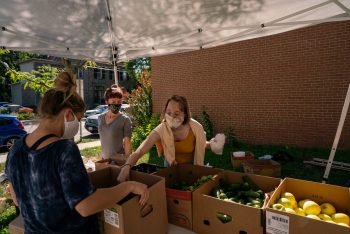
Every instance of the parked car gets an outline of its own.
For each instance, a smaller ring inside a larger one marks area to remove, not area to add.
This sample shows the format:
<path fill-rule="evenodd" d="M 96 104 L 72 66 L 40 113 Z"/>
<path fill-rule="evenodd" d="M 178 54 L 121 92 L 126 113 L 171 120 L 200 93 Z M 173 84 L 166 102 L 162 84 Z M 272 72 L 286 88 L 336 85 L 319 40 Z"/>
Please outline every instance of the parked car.
<path fill-rule="evenodd" d="M 4 106 L 0 106 L 0 110 L 6 110 L 10 112 L 33 112 L 34 110 L 32 108 L 26 107 L 16 104 L 9 103 L 7 104 L 2 105 Z"/>
<path fill-rule="evenodd" d="M 108 105 L 99 105 L 93 109 L 85 111 L 84 116 L 87 117 L 94 115 L 103 113 L 104 111 L 108 109 Z"/>
<path fill-rule="evenodd" d="M 5 148 L 10 149 L 15 142 L 16 141 L 27 133 L 24 129 L 24 127 L 23 123 L 19 120 L 18 120 L 16 116 L 11 115 L 7 114 L 0 114 L 0 148 Z"/>
<path fill-rule="evenodd" d="M 9 102 L 0 102 L 0 107 L 6 104 L 9 104 Z"/>
<path fill-rule="evenodd" d="M 108 110 L 108 105 L 107 108 L 101 113 L 89 116 L 86 118 L 84 128 L 91 133 L 98 133 L 98 117 L 102 114 L 106 113 Z M 128 104 L 122 104 L 120 111 L 125 113 L 128 115 L 126 112 L 130 109 L 130 105 Z"/>

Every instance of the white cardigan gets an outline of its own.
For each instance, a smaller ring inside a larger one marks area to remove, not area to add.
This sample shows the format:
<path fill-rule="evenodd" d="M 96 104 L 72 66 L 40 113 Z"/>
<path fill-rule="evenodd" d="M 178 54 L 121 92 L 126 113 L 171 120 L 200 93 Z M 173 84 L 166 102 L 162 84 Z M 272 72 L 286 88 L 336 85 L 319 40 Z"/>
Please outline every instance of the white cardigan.
<path fill-rule="evenodd" d="M 161 145 L 157 144 L 157 149 L 159 157 L 164 152 L 164 156 L 170 165 L 175 161 L 175 143 L 173 133 L 171 129 L 166 122 L 163 122 L 157 126 L 154 130 L 158 133 L 161 139 Z M 194 165 L 204 165 L 204 158 L 206 143 L 206 134 L 204 130 L 202 125 L 194 119 L 190 119 L 189 125 L 195 137 L 196 141 L 195 149 L 194 154 Z"/>

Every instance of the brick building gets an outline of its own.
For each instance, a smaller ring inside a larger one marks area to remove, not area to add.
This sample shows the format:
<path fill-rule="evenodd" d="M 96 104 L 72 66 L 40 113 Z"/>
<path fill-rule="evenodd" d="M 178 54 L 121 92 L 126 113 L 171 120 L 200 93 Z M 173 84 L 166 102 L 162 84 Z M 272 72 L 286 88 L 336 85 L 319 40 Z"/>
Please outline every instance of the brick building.
<path fill-rule="evenodd" d="M 212 120 L 215 132 L 223 132 L 229 127 L 234 127 L 237 139 L 254 144 L 270 144 L 293 145 L 303 147 L 320 147 L 331 148 L 334 139 L 350 79 L 350 20 L 345 22 L 327 23 L 271 36 L 238 42 L 218 47 L 180 54 L 161 56 L 152 58 L 152 72 L 153 106 L 155 112 L 161 112 L 168 97 L 174 94 L 183 95 L 187 97 L 193 114 L 199 115 L 204 105 Z M 338 147 L 350 149 L 350 114 L 348 113 Z"/>

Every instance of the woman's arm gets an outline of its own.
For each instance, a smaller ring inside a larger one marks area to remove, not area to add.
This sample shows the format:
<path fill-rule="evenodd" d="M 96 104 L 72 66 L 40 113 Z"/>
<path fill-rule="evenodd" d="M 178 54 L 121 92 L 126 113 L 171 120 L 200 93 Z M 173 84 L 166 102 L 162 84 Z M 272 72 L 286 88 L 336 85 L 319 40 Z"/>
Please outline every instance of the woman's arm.
<path fill-rule="evenodd" d="M 140 195 L 140 205 L 144 205 L 147 201 L 149 197 L 149 191 L 146 185 L 138 182 L 132 181 L 127 181 L 113 187 L 108 188 L 104 188 L 98 189 L 92 194 L 78 203 L 75 207 L 78 213 L 84 217 L 97 213 L 112 206 L 126 196 L 131 192 Z"/>
<path fill-rule="evenodd" d="M 127 160 L 118 177 L 118 181 L 122 182 L 126 180 L 129 174 L 130 168 L 137 163 L 137 162 L 145 153 L 149 151 L 156 142 L 160 140 L 160 137 L 157 131 L 152 131 L 149 136 L 145 139 L 135 152 L 130 155 Z"/>
<path fill-rule="evenodd" d="M 15 192 L 14 191 L 11 183 L 10 183 L 8 188 L 9 192 L 8 190 L 9 193 L 10 191 L 11 197 L 16 206 L 18 206 L 18 205 Z"/>
<path fill-rule="evenodd" d="M 158 132 L 154 131 L 153 130 L 150 134 L 142 143 L 137 149 L 137 150 L 129 156 L 125 164 L 130 164 L 131 166 L 135 165 L 140 157 L 141 157 L 150 150 L 157 141 L 160 140 L 160 136 L 159 136 Z"/>

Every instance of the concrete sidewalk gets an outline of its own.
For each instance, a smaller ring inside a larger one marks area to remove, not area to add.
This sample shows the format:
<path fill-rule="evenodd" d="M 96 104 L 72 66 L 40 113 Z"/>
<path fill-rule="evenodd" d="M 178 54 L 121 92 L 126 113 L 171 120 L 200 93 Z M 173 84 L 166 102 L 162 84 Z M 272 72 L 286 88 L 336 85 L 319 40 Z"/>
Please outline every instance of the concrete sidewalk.
<path fill-rule="evenodd" d="M 79 149 L 80 150 L 88 148 L 96 147 L 97 146 L 101 146 L 101 144 L 100 140 L 96 140 L 98 141 L 94 141 L 85 143 L 81 143 L 77 144 Z M 8 153 L 6 152 L 4 153 L 0 153 L 0 163 L 2 163 L 6 162 L 7 155 Z"/>

